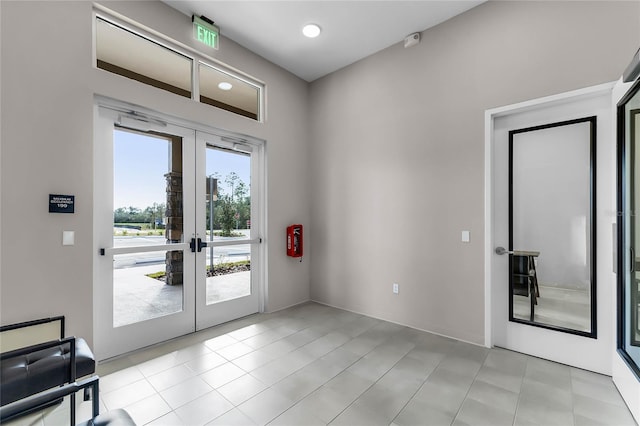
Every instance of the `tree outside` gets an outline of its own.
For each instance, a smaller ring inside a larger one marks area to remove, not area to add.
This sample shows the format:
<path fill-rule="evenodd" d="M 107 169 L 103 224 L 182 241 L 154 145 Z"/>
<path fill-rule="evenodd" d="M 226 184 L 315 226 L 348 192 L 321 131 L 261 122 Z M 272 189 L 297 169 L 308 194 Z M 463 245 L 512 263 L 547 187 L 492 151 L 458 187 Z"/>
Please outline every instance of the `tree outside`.
<path fill-rule="evenodd" d="M 249 192 L 249 188 L 235 172 L 231 172 L 222 180 L 218 174 L 212 176 L 225 184 L 218 184 L 218 197 L 214 204 L 214 231 L 219 230 L 221 236 L 226 237 L 234 236 L 234 230 L 245 229 L 250 221 L 251 203 Z M 145 226 L 144 229 L 165 229 L 163 224 L 166 208 L 165 203 L 155 203 L 143 209 L 130 206 L 117 208 L 114 212 L 114 224 Z M 210 220 L 209 203 L 207 203 L 206 222 L 209 228 Z"/>
<path fill-rule="evenodd" d="M 163 220 L 166 208 L 165 203 L 152 203 L 154 204 L 143 209 L 130 206 L 117 208 L 114 212 L 114 224 L 147 224 L 149 229 L 164 229 Z"/>
<path fill-rule="evenodd" d="M 218 195 L 214 210 L 214 229 L 221 229 L 221 236 L 230 237 L 234 235 L 233 230 L 238 229 L 246 229 L 247 224 L 250 219 L 250 196 L 248 196 L 248 187 L 235 172 L 231 172 L 224 179 L 224 185 L 218 185 Z M 221 181 L 219 176 L 214 175 L 213 177 Z M 207 220 L 209 220 L 209 212 L 207 212 Z"/>

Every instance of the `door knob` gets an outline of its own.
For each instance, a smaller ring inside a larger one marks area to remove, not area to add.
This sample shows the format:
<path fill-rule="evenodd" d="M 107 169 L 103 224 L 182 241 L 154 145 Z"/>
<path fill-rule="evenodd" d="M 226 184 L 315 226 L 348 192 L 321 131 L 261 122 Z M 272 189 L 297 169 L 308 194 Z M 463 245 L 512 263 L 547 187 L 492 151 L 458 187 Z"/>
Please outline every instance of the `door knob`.
<path fill-rule="evenodd" d="M 509 251 L 507 250 L 503 247 L 500 246 L 495 249 L 495 253 L 499 255 L 509 254 L 513 254 L 513 251 Z"/>

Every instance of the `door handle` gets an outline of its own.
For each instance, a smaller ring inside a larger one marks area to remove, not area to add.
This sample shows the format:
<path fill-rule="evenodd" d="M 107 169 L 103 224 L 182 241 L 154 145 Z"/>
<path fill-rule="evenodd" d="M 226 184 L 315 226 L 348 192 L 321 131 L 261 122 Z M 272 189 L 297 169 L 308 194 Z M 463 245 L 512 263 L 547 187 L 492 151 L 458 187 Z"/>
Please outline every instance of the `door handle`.
<path fill-rule="evenodd" d="M 201 238 L 192 238 L 189 245 L 191 252 L 201 252 L 203 248 L 207 247 L 207 243 L 203 242 Z"/>
<path fill-rule="evenodd" d="M 507 250 L 503 247 L 499 246 L 500 247 L 496 247 L 495 252 L 495 253 L 499 255 L 510 254 L 514 254 L 514 252 L 513 251 L 509 251 Z"/>

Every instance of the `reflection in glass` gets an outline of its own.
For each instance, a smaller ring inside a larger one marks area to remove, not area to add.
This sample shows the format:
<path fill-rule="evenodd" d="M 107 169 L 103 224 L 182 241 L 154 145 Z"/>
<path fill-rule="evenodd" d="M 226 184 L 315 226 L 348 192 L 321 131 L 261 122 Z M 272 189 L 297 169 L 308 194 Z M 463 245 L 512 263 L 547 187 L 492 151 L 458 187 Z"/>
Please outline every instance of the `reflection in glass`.
<path fill-rule="evenodd" d="M 260 89 L 256 86 L 205 64 L 200 64 L 199 69 L 200 101 L 207 104 L 257 120 L 259 111 Z"/>
<path fill-rule="evenodd" d="M 191 97 L 192 76 L 192 59 L 186 57 L 165 47 L 99 18 L 96 18 L 96 45 L 97 67 L 179 95 L 189 98 Z"/>
<path fill-rule="evenodd" d="M 595 190 L 594 148 L 595 144 L 595 116 L 582 119 L 511 131 L 509 135 L 510 175 L 510 254 L 510 320 L 529 323 L 595 337 L 595 252 L 592 239 L 595 234 L 594 210 Z"/>
<path fill-rule="evenodd" d="M 113 272 L 113 326 L 118 327 L 168 315 L 179 312 L 183 310 L 183 285 L 166 285 L 167 274 L 165 268 L 166 257 L 179 252 L 180 261 L 173 264 L 175 268 L 182 269 L 182 251 L 153 251 L 127 254 L 113 255 Z"/>
<path fill-rule="evenodd" d="M 539 252 L 523 252 L 515 251 L 511 257 L 511 280 L 513 299 L 513 317 L 525 320 L 534 321 L 535 306 L 540 296 L 535 265 Z"/>

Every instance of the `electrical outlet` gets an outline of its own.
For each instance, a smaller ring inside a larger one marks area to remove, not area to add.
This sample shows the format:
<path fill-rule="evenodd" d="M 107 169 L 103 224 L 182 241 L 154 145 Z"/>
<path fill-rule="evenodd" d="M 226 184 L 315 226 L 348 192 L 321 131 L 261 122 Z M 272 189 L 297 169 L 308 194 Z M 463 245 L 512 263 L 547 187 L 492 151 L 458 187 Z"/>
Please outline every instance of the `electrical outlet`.
<path fill-rule="evenodd" d="M 392 290 L 394 294 L 399 294 L 399 284 L 395 283 L 393 283 Z"/>

